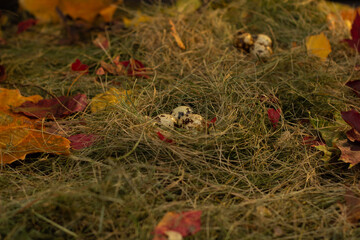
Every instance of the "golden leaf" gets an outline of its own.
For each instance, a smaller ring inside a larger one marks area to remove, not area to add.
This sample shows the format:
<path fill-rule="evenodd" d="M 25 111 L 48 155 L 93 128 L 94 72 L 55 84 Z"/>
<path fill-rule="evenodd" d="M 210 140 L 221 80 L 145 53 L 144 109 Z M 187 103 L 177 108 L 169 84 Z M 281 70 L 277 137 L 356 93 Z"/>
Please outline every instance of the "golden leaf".
<path fill-rule="evenodd" d="M 15 89 L 10 89 L 0 88 L 0 108 L 3 109 L 10 109 L 10 107 L 17 107 L 24 103 L 24 102 L 29 101 L 36 103 L 44 98 L 38 95 L 34 95 L 29 97 L 25 97 L 21 95 L 19 90 Z"/>
<path fill-rule="evenodd" d="M 56 8 L 59 4 L 60 0 L 19 0 L 20 6 L 31 13 L 41 22 L 55 22 L 59 21 L 59 17 L 56 11 Z"/>
<path fill-rule="evenodd" d="M 140 23 L 143 23 L 151 21 L 152 19 L 151 17 L 143 14 L 139 11 L 137 11 L 134 18 L 130 19 L 126 17 L 123 17 L 124 26 L 127 28 L 134 27 L 138 26 Z"/>
<path fill-rule="evenodd" d="M 172 20 L 169 20 L 169 22 L 171 26 L 171 35 L 174 37 L 177 44 L 181 49 L 185 50 L 186 48 L 179 35 Z"/>
<path fill-rule="evenodd" d="M 116 88 L 110 88 L 109 90 L 104 93 L 99 94 L 94 97 L 91 102 L 90 107 L 92 112 L 95 113 L 105 109 L 110 106 L 112 106 L 130 99 L 132 92 L 131 90 L 120 90 Z"/>
<path fill-rule="evenodd" d="M 329 41 L 325 35 L 323 34 L 325 33 L 321 33 L 321 34 L 310 36 L 306 38 L 306 47 L 309 54 L 312 54 L 318 57 L 323 61 L 324 61 L 328 58 L 327 57 L 331 51 L 331 46 Z"/>

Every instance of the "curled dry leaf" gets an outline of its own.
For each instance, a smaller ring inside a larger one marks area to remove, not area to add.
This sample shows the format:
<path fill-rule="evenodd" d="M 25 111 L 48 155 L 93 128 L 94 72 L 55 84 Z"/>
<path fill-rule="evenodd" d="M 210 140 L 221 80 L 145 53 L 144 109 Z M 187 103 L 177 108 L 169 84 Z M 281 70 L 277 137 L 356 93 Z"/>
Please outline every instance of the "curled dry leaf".
<path fill-rule="evenodd" d="M 177 31 L 175 27 L 175 25 L 172 20 L 169 20 L 169 22 L 171 26 L 171 34 L 174 38 L 179 48 L 181 48 L 183 50 L 187 49 L 186 48 Z"/>
<path fill-rule="evenodd" d="M 97 71 L 98 75 L 102 75 L 103 71 L 109 73 L 113 75 L 126 75 L 131 76 L 142 77 L 148 79 L 149 77 L 147 74 L 145 66 L 143 63 L 135 59 L 131 59 L 128 61 L 119 61 L 119 57 L 116 57 L 113 61 L 112 65 L 103 61 L 100 62 L 102 70 L 98 69 Z"/>
<path fill-rule="evenodd" d="M 86 94 L 78 94 L 72 97 L 63 96 L 56 98 L 49 99 L 45 99 L 41 100 L 36 103 L 28 101 L 24 103 L 17 107 L 12 108 L 13 111 L 17 113 L 21 113 L 27 116 L 37 118 L 43 118 L 48 116 L 52 116 L 56 118 L 62 118 L 77 112 L 80 112 L 84 110 L 88 103 Z"/>
<path fill-rule="evenodd" d="M 27 30 L 29 28 L 37 24 L 37 20 L 33 19 L 29 19 L 24 21 L 23 21 L 18 24 L 17 32 L 18 34 L 23 32 Z"/>
<path fill-rule="evenodd" d="M 339 141 L 336 143 L 336 147 L 340 149 L 341 153 L 340 160 L 341 160 L 347 163 L 350 163 L 350 167 L 352 167 L 356 165 L 360 162 L 360 143 L 355 142 L 353 143 L 347 140 L 341 140 L 343 141 Z"/>
<path fill-rule="evenodd" d="M 155 228 L 154 232 L 155 236 L 154 236 L 153 240 L 161 240 L 166 239 L 166 232 L 171 231 L 180 233 L 182 237 L 190 236 L 200 231 L 201 227 L 201 217 L 202 211 L 190 211 L 186 212 L 179 213 L 173 212 L 167 212 Z"/>
<path fill-rule="evenodd" d="M 325 33 L 321 33 L 321 34 L 310 36 L 306 38 L 306 46 L 308 53 L 314 55 L 318 57 L 323 61 L 324 61 L 328 58 L 327 57 L 331 52 L 331 46 L 329 41 L 325 35 L 323 34 Z"/>

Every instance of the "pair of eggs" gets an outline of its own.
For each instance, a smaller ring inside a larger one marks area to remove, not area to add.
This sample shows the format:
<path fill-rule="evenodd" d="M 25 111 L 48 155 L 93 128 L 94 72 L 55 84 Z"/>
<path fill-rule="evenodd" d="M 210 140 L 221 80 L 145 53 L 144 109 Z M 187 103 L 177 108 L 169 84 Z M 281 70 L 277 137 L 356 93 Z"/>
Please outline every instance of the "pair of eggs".
<path fill-rule="evenodd" d="M 189 130 L 200 130 L 204 129 L 206 125 L 206 121 L 205 120 L 202 116 L 198 114 L 194 114 L 192 109 L 190 107 L 186 106 L 180 106 L 172 110 L 170 114 L 161 114 L 156 117 L 154 119 L 157 125 L 163 126 L 169 128 L 175 128 L 173 127 L 183 128 Z"/>
<path fill-rule="evenodd" d="M 264 34 L 253 35 L 249 33 L 241 31 L 239 31 L 234 35 L 234 39 L 233 43 L 236 48 L 242 52 L 249 53 L 250 53 L 256 57 L 265 58 L 267 58 L 271 56 L 273 52 L 272 49 L 272 41 L 270 37 Z"/>

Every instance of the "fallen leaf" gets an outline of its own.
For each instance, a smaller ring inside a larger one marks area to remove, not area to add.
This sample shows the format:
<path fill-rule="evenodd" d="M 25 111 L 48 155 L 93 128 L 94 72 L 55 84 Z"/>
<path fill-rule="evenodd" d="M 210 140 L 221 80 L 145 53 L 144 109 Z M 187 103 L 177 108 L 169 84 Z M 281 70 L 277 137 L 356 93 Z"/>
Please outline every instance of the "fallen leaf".
<path fill-rule="evenodd" d="M 350 223 L 355 224 L 360 220 L 360 199 L 353 191 L 349 190 L 348 189 L 345 193 L 344 197 L 346 209 L 346 213 L 347 219 Z"/>
<path fill-rule="evenodd" d="M 359 141 L 360 143 L 360 133 L 354 129 L 352 129 L 346 132 L 346 134 L 347 138 L 352 142 Z"/>
<path fill-rule="evenodd" d="M 157 134 L 160 140 L 168 143 L 173 143 L 174 141 L 173 140 L 166 137 L 160 132 L 158 130 Z"/>
<path fill-rule="evenodd" d="M 2 82 L 6 80 L 7 76 L 5 68 L 3 65 L 0 65 L 0 82 Z"/>
<path fill-rule="evenodd" d="M 187 237 L 185 236 L 193 235 L 198 232 L 201 228 L 201 217 L 202 211 L 189 211 L 187 212 L 178 213 L 174 212 L 167 212 L 155 228 L 154 232 L 155 236 L 153 239 L 154 240 L 166 239 L 166 232 L 171 231 L 180 233 L 182 237 Z"/>
<path fill-rule="evenodd" d="M 114 14 L 117 8 L 117 5 L 116 4 L 112 4 L 107 7 L 101 10 L 100 9 L 99 16 L 100 14 L 103 18 L 105 22 L 112 22 Z M 120 2 L 121 1 L 117 2 L 120 3 Z"/>
<path fill-rule="evenodd" d="M 126 28 L 135 27 L 142 23 L 149 22 L 153 19 L 149 16 L 143 14 L 139 11 L 137 11 L 134 17 L 135 18 L 130 19 L 126 17 L 123 17 L 123 21 L 124 25 Z"/>
<path fill-rule="evenodd" d="M 83 111 L 86 107 L 88 103 L 87 102 L 87 96 L 84 94 L 78 94 L 72 97 L 63 96 L 56 98 L 49 99 L 45 99 L 41 100 L 36 103 L 28 101 L 24 103 L 17 107 L 13 107 L 12 110 L 17 113 L 21 113 L 27 116 L 37 118 L 42 118 L 50 116 L 57 118 L 61 118 L 65 117 L 74 113 Z"/>
<path fill-rule="evenodd" d="M 181 234 L 175 231 L 166 231 L 165 234 L 167 236 L 167 240 L 183 240 L 183 238 Z"/>
<path fill-rule="evenodd" d="M 130 102 L 132 94 L 132 90 L 120 90 L 116 88 L 110 88 L 109 90 L 104 93 L 99 94 L 92 98 L 90 105 L 91 112 L 94 113 L 104 110 L 109 107 L 117 104 L 123 102 Z"/>
<path fill-rule="evenodd" d="M 306 38 L 306 46 L 308 53 L 314 55 L 318 57 L 323 61 L 324 61 L 328 58 L 327 57 L 331 52 L 331 46 L 329 41 L 325 35 L 323 34 L 325 33 L 321 33 L 321 34 L 310 36 Z"/>
<path fill-rule="evenodd" d="M 320 139 L 316 137 L 312 136 L 305 136 L 304 138 L 303 136 L 302 142 L 304 145 L 308 145 L 312 147 L 318 146 L 321 145 L 325 145 L 325 143 Z"/>
<path fill-rule="evenodd" d="M 97 138 L 97 136 L 93 134 L 75 134 L 77 135 L 73 135 L 67 138 L 71 143 L 70 145 L 72 149 L 79 150 L 89 147 L 93 145 Z"/>
<path fill-rule="evenodd" d="M 360 52 L 360 46 L 359 42 L 360 38 L 360 16 L 358 12 L 356 12 L 356 16 L 354 21 L 352 25 L 351 32 L 351 39 L 344 39 L 344 41 L 348 43 L 350 47 L 354 48 L 355 49 L 359 52 Z"/>
<path fill-rule="evenodd" d="M 25 102 L 29 101 L 30 102 L 36 103 L 41 100 L 42 100 L 42 97 L 38 95 L 34 95 L 29 97 L 25 97 L 21 95 L 19 90 L 17 89 L 10 89 L 0 88 L 0 109 L 4 109 L 6 110 L 11 108 L 12 107 L 17 107 L 24 103 Z"/>
<path fill-rule="evenodd" d="M 88 65 L 84 64 L 83 65 L 79 59 L 76 59 L 74 63 L 72 63 L 71 68 L 74 71 L 76 71 L 88 73 L 88 69 L 89 69 Z"/>
<path fill-rule="evenodd" d="M 110 64 L 103 61 L 100 62 L 101 67 L 104 71 L 109 73 L 113 75 L 126 75 L 131 76 L 142 77 L 148 79 L 149 77 L 147 74 L 146 69 L 143 63 L 135 59 L 131 59 L 128 61 L 119 61 L 119 57 L 117 57 L 113 60 L 113 64 Z M 98 69 L 97 72 L 99 71 L 99 76 L 102 72 L 103 71 Z"/>
<path fill-rule="evenodd" d="M 60 0 L 19 0 L 19 3 L 22 8 L 23 9 L 33 14 L 37 20 L 38 19 L 41 23 L 53 22 L 55 22 L 59 21 L 59 17 L 57 13 L 56 12 L 56 8 L 59 4 Z"/>
<path fill-rule="evenodd" d="M 347 163 L 350 163 L 350 167 L 352 167 L 356 165 L 360 162 L 360 144 L 358 143 L 353 143 L 347 140 L 341 140 L 343 141 L 339 141 L 336 143 L 336 147 L 340 149 L 341 153 L 340 160 L 341 160 Z"/>
<path fill-rule="evenodd" d="M 327 162 L 331 160 L 331 158 L 336 151 L 336 148 L 330 147 L 326 146 L 328 145 L 322 144 L 324 145 L 316 145 L 314 146 L 315 148 L 323 153 L 323 155 L 321 159 L 322 161 Z"/>
<path fill-rule="evenodd" d="M 276 128 L 278 123 L 280 119 L 281 109 L 277 109 L 269 108 L 267 111 L 268 117 L 274 128 Z"/>
<path fill-rule="evenodd" d="M 99 67 L 101 68 L 97 69 L 96 74 L 97 75 L 105 75 L 106 73 L 103 67 Z"/>
<path fill-rule="evenodd" d="M 169 22 L 171 26 L 171 34 L 174 38 L 179 48 L 181 48 L 183 50 L 187 49 L 186 48 L 179 35 L 176 30 L 175 25 L 171 19 L 170 18 Z"/>
<path fill-rule="evenodd" d="M 93 40 L 93 44 L 96 46 L 100 48 L 108 49 L 109 47 L 109 42 L 107 38 L 106 38 L 104 34 L 100 33 L 98 33 L 96 38 Z"/>
<path fill-rule="evenodd" d="M 70 141 L 60 136 L 54 135 L 47 133 L 42 129 L 37 129 L 35 126 L 35 121 L 27 118 L 23 116 L 19 116 L 11 113 L 6 110 L 0 110 L 0 165 L 8 164 L 20 159 L 24 160 L 27 154 L 41 152 L 70 155 L 69 149 L 70 147 Z"/>
<path fill-rule="evenodd" d="M 346 123 L 348 124 L 357 131 L 360 132 L 360 113 L 353 109 L 352 110 L 344 112 L 341 112 L 341 116 Z"/>
<path fill-rule="evenodd" d="M 37 20 L 33 19 L 30 19 L 23 21 L 18 24 L 17 34 L 18 32 L 18 34 L 23 32 L 27 30 L 29 28 L 37 24 Z"/>
<path fill-rule="evenodd" d="M 351 88 L 356 95 L 360 97 L 360 80 L 354 80 L 352 81 L 348 81 L 345 85 Z"/>

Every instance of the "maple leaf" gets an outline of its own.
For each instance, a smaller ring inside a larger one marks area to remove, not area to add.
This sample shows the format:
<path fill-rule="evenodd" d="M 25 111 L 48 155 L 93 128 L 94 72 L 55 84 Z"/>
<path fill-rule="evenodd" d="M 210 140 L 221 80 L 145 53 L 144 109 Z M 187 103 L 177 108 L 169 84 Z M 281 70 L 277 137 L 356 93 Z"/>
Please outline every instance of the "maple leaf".
<path fill-rule="evenodd" d="M 71 148 L 77 150 L 81 150 L 81 149 L 89 147 L 93 145 L 97 138 L 97 136 L 93 134 L 75 134 L 77 135 L 73 135 L 67 138 L 71 143 Z"/>
<path fill-rule="evenodd" d="M 341 140 L 343 141 L 339 141 L 335 144 L 337 148 L 339 148 L 341 152 L 340 160 L 341 160 L 347 163 L 350 163 L 350 167 L 352 167 L 356 165 L 360 162 L 360 143 L 355 142 L 355 143 L 350 142 L 352 141 L 345 140 Z"/>
<path fill-rule="evenodd" d="M 83 65 L 79 59 L 76 59 L 74 63 L 72 63 L 71 68 L 74 71 L 85 72 L 86 74 L 88 73 L 88 69 L 89 69 L 88 65 L 84 64 Z"/>
<path fill-rule="evenodd" d="M 23 21 L 18 24 L 17 34 L 21 33 L 25 31 L 29 28 L 37 24 L 37 20 L 33 19 L 30 19 Z"/>
<path fill-rule="evenodd" d="M 63 96 L 56 98 L 48 99 L 44 99 L 39 101 L 35 103 L 29 101 L 24 103 L 17 107 L 12 108 L 12 112 L 13 111 L 17 113 L 21 113 L 27 116 L 37 118 L 43 118 L 51 115 L 56 118 L 62 118 L 74 113 L 83 111 L 87 105 L 87 96 L 84 94 L 78 94 L 72 97 Z"/>
<path fill-rule="evenodd" d="M 130 90 L 120 90 L 116 88 L 110 88 L 109 90 L 104 93 L 99 94 L 92 98 L 90 105 L 91 112 L 94 113 L 104 110 L 109 107 L 118 104 L 122 102 L 130 102 L 131 100 L 132 91 Z"/>
<path fill-rule="evenodd" d="M 5 68 L 3 65 L 0 65 L 0 82 L 2 82 L 6 80 L 7 76 Z"/>
<path fill-rule="evenodd" d="M 276 128 L 278 123 L 280 119 L 281 109 L 279 109 L 269 108 L 267 111 L 268 117 L 274 128 Z"/>
<path fill-rule="evenodd" d="M 29 97 L 25 97 L 21 95 L 19 90 L 17 89 L 10 89 L 0 88 L 0 109 L 4 109 L 6 110 L 12 108 L 10 107 L 15 107 L 19 106 L 25 102 L 27 101 L 35 103 L 43 99 L 42 98 L 42 97 L 38 95 L 34 95 Z"/>
<path fill-rule="evenodd" d="M 313 35 L 306 38 L 306 46 L 308 53 L 312 54 L 318 57 L 323 61 L 324 61 L 328 58 L 327 57 L 331 52 L 331 46 L 329 41 L 325 35 L 323 34 L 325 33 L 321 33 L 317 35 Z"/>
<path fill-rule="evenodd" d="M 23 116 L 19 116 L 11 113 L 6 110 L 0 110 L 0 165 L 7 164 L 20 159 L 25 159 L 26 155 L 31 153 L 44 152 L 58 154 L 63 154 L 67 155 L 70 154 L 69 150 L 70 146 L 70 141 L 60 136 L 54 135 L 44 132 L 44 130 L 36 128 L 35 121 L 27 118 Z"/>
<path fill-rule="evenodd" d="M 345 85 L 351 88 L 356 95 L 360 97 L 360 80 L 354 80 L 352 81 L 348 81 Z"/>
<path fill-rule="evenodd" d="M 351 47 L 355 49 L 359 52 L 360 52 L 360 16 L 358 12 L 356 12 L 356 16 L 354 21 L 352 25 L 351 32 L 351 39 L 344 39 L 343 41 L 347 42 L 349 45 Z"/>
<path fill-rule="evenodd" d="M 171 231 L 178 232 L 183 237 L 189 236 L 194 234 L 201 230 L 201 217 L 202 211 L 190 211 L 184 212 L 179 213 L 173 212 L 167 212 L 155 228 L 154 232 L 155 236 L 152 240 L 157 240 L 166 239 L 165 236 L 167 235 L 166 232 Z"/>

